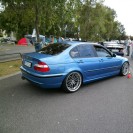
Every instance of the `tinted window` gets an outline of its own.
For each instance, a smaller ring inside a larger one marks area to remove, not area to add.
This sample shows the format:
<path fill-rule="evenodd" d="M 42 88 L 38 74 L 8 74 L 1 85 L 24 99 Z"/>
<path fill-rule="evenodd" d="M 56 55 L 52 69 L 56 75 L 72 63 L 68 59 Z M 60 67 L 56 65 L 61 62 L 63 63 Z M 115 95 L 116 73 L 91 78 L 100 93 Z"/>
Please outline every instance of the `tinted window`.
<path fill-rule="evenodd" d="M 80 57 L 94 57 L 95 55 L 91 45 L 82 45 L 78 46 L 78 47 L 80 55 Z"/>
<path fill-rule="evenodd" d="M 78 48 L 76 47 L 72 49 L 70 53 L 70 54 L 72 58 L 76 58 L 80 56 L 79 55 Z"/>
<path fill-rule="evenodd" d="M 68 44 L 54 43 L 55 44 L 50 44 L 47 46 L 43 48 L 38 52 L 40 53 L 52 55 L 56 55 L 59 54 L 68 48 L 70 45 Z"/>
<path fill-rule="evenodd" d="M 96 52 L 99 58 L 100 57 L 111 57 L 111 54 L 105 49 L 101 47 L 95 46 Z"/>

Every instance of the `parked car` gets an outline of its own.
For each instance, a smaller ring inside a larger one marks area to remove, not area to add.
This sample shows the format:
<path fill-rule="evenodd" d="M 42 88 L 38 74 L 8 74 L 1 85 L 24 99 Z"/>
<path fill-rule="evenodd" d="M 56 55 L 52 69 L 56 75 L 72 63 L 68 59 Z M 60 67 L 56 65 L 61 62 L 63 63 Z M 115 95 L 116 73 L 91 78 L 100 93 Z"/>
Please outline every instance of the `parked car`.
<path fill-rule="evenodd" d="M 31 82 L 43 88 L 57 88 L 62 87 L 65 91 L 70 92 L 74 92 L 78 90 L 82 84 L 88 83 L 99 79 L 105 78 L 116 75 L 127 75 L 129 71 L 129 63 L 128 59 L 120 56 L 117 56 L 113 53 L 100 44 L 84 42 L 77 42 L 71 41 L 61 43 L 51 44 L 43 48 L 39 51 L 37 52 L 27 53 L 22 55 L 22 65 L 20 68 L 22 72 L 22 79 L 26 79 Z"/>
<path fill-rule="evenodd" d="M 7 38 L 1 37 L 0 40 L 1 43 L 4 44 L 16 44 L 16 42 L 17 42 L 15 38 L 13 39 L 10 37 L 5 37 Z"/>
<path fill-rule="evenodd" d="M 122 44 L 120 44 L 116 42 L 105 42 L 103 43 L 105 47 L 114 53 L 121 56 L 124 56 L 124 50 L 123 52 L 124 48 L 124 45 Z"/>

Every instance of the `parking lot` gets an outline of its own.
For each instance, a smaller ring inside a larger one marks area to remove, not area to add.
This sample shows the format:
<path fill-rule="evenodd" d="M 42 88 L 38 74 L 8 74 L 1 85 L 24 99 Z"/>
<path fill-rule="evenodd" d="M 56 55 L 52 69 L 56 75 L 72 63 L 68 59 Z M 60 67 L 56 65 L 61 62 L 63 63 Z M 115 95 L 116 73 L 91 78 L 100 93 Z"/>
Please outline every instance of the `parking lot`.
<path fill-rule="evenodd" d="M 67 132 L 74 133 L 133 133 L 133 110 L 132 106 L 133 100 L 133 90 L 132 86 L 133 78 L 129 79 L 126 77 L 117 76 L 103 80 L 98 81 L 82 86 L 80 90 L 75 93 L 69 94 L 65 93 L 61 90 L 57 89 L 45 90 L 39 88 L 22 79 L 20 74 L 2 80 L 0 80 L 0 119 L 1 117 L 0 125 L 0 132 L 3 133 L 26 133 L 24 132 L 31 133 L 69 133 Z M 131 62 L 131 71 L 132 69 L 132 59 Z"/>
<path fill-rule="evenodd" d="M 0 126 L 0 133 L 26 133 L 24 132 L 32 133 L 66 133 L 70 132 L 75 133 L 132 133 L 133 131 L 133 119 L 132 115 L 133 111 L 132 107 L 133 97 L 132 98 L 133 92 L 132 86 L 133 78 L 132 76 L 129 80 L 125 75 L 125 77 L 117 76 L 102 80 L 98 81 L 82 86 L 80 90 L 75 93 L 70 94 L 66 93 L 59 89 L 55 89 L 45 90 L 37 87 L 24 80 L 21 79 L 21 73 L 17 73 L 19 74 L 6 78 L 0 80 L 0 119 L 1 117 Z M 14 50 L 9 46 L 5 52 L 12 53 L 17 51 L 22 52 L 34 51 L 34 47 L 23 47 L 21 48 L 16 46 Z M 130 71 L 133 76 L 133 63 L 131 58 L 129 57 L 130 64 Z"/>

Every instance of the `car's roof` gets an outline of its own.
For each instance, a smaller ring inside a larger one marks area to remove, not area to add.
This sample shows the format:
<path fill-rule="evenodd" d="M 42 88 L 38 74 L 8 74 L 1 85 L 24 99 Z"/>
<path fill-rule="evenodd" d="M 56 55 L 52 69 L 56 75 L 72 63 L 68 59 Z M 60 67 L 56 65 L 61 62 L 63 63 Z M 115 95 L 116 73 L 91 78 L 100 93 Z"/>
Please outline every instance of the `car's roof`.
<path fill-rule="evenodd" d="M 61 43 L 66 44 L 74 45 L 85 44 L 89 44 L 92 45 L 97 44 L 99 43 L 89 42 L 77 41 L 65 41 Z"/>

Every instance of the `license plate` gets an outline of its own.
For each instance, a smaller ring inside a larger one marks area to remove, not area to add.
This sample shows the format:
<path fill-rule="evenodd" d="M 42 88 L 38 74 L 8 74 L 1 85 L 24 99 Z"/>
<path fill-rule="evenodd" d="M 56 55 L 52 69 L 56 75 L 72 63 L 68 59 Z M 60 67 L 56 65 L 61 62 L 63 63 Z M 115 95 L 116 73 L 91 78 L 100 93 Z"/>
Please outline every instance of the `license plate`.
<path fill-rule="evenodd" d="M 31 67 L 31 63 L 27 61 L 24 61 L 24 65 L 28 67 Z"/>

